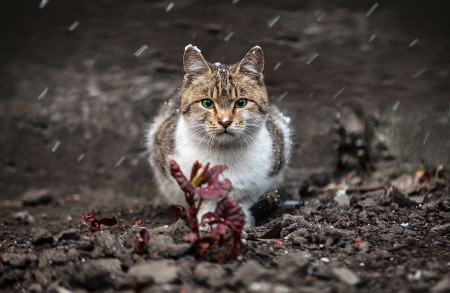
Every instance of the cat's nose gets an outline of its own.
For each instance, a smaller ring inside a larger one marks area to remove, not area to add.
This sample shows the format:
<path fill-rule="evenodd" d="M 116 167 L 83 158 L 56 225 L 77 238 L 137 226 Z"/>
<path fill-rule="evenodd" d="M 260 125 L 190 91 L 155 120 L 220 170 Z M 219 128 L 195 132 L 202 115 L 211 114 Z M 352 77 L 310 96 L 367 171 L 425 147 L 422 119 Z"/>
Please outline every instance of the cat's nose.
<path fill-rule="evenodd" d="M 226 129 L 232 122 L 229 120 L 219 120 L 219 124 L 220 124 Z"/>

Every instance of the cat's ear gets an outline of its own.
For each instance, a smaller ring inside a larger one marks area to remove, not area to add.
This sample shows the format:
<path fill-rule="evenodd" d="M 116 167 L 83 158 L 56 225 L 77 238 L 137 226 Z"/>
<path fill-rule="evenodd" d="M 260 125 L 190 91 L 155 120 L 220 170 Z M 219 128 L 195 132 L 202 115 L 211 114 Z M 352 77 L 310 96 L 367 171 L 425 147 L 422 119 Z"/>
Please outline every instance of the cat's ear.
<path fill-rule="evenodd" d="M 184 48 L 185 50 L 183 58 L 183 63 L 185 72 L 187 76 L 195 76 L 206 73 L 210 71 L 210 69 L 207 62 L 202 55 L 200 50 L 195 46 L 190 44 Z"/>
<path fill-rule="evenodd" d="M 258 46 L 256 46 L 251 49 L 237 66 L 236 70 L 248 75 L 256 80 L 260 80 L 263 76 L 264 70 L 264 57 L 262 49 Z"/>

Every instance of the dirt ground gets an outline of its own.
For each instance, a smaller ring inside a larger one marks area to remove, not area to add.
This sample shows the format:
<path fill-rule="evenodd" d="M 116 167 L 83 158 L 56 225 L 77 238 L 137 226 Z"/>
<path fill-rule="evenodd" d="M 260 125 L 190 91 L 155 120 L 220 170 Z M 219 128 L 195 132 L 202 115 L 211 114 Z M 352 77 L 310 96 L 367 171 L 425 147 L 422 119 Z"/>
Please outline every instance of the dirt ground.
<path fill-rule="evenodd" d="M 437 0 L 423 4 L 413 1 L 286 1 L 118 1 L 3 1 L 1 5 L 0 42 L 0 292 L 383 292 L 450 292 L 450 182 L 448 165 L 436 171 L 439 164 L 448 161 L 450 71 L 448 18 Z M 252 46 L 261 45 L 266 57 L 265 78 L 271 100 L 292 118 L 295 148 L 286 184 L 279 190 L 281 207 L 260 219 L 257 227 L 246 230 L 240 257 L 220 265 L 213 251 L 200 263 L 196 250 L 182 240 L 188 229 L 183 220 L 177 222 L 158 198 L 143 144 L 145 132 L 159 105 L 179 87 L 183 74 L 181 61 L 184 47 L 190 43 L 199 46 L 207 60 L 233 63 L 241 59 Z M 120 223 L 90 236 L 81 216 L 92 211 L 100 218 L 114 214 Z M 135 251 L 136 220 L 150 230 L 150 244 L 142 257 Z M 412 129 L 394 127 L 399 117 L 416 121 Z M 395 139 L 400 136 L 411 140 L 405 146 Z"/>

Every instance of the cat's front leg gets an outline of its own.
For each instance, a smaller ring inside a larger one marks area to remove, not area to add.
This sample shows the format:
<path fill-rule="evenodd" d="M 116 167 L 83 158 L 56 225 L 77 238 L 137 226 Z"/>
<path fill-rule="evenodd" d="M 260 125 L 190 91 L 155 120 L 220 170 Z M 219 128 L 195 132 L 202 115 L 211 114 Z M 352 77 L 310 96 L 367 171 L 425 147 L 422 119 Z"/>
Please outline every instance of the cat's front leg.
<path fill-rule="evenodd" d="M 197 214 L 197 217 L 198 223 L 202 223 L 201 222 L 203 215 L 204 215 L 209 212 L 215 212 L 216 208 L 218 204 L 219 200 L 204 200 L 201 205 L 199 210 Z M 210 226 L 208 225 L 202 225 L 204 226 L 200 226 L 199 229 L 200 231 L 209 232 L 210 230 Z"/>

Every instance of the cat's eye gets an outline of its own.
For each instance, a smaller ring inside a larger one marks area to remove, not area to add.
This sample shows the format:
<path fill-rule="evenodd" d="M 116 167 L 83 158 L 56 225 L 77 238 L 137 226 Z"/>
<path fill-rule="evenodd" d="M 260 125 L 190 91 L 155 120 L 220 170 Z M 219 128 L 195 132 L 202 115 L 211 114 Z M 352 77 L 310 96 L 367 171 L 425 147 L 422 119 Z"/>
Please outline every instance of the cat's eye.
<path fill-rule="evenodd" d="M 201 101 L 203 106 L 208 109 L 211 109 L 215 107 L 214 102 L 212 100 L 208 99 L 205 99 Z"/>
<path fill-rule="evenodd" d="M 235 108 L 242 108 L 246 106 L 247 104 L 247 99 L 241 99 L 237 100 L 235 104 Z"/>

